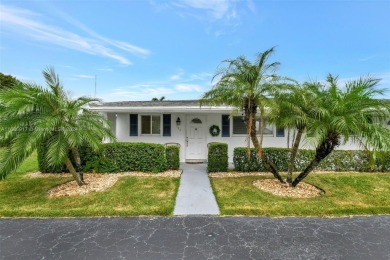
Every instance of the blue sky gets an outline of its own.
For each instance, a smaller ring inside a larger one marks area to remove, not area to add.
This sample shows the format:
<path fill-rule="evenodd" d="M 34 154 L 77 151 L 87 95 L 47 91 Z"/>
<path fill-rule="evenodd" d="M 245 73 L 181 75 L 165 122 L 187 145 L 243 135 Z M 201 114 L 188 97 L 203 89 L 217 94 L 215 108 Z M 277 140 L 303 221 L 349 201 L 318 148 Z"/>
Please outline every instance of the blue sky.
<path fill-rule="evenodd" d="M 96 1 L 92 0 L 78 1 L 41 1 L 0 0 L 0 71 L 26 81 L 33 81 L 44 86 L 41 71 L 48 66 L 54 66 L 67 90 L 74 96 L 94 96 L 95 74 L 97 79 L 97 97 L 107 101 L 130 100 L 149 100 L 154 97 L 164 96 L 170 100 L 198 98 L 212 87 L 211 79 L 221 61 L 243 55 L 254 61 L 255 54 L 277 45 L 276 51 L 270 60 L 282 62 L 278 73 L 300 81 L 323 80 L 329 72 L 338 75 L 344 81 L 368 74 L 382 79 L 380 86 L 390 88 L 390 0 L 378 1 L 293 1 L 218 0 L 126 1 Z"/>

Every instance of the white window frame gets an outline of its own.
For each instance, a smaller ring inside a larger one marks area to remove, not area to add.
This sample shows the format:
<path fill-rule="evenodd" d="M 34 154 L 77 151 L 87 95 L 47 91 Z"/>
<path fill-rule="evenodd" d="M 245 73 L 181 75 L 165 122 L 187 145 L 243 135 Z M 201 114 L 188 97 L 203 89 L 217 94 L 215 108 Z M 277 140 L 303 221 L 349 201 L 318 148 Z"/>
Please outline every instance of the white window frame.
<path fill-rule="evenodd" d="M 162 136 L 162 115 L 160 114 L 140 114 L 139 119 L 139 132 L 141 136 Z M 152 131 L 148 134 L 142 133 L 142 125 L 143 123 L 142 118 L 143 116 L 147 116 L 151 117 L 150 124 L 150 131 Z M 153 126 L 153 122 L 152 117 L 155 116 L 159 116 L 160 120 L 160 126 L 159 124 L 160 133 L 158 134 L 152 134 Z"/>

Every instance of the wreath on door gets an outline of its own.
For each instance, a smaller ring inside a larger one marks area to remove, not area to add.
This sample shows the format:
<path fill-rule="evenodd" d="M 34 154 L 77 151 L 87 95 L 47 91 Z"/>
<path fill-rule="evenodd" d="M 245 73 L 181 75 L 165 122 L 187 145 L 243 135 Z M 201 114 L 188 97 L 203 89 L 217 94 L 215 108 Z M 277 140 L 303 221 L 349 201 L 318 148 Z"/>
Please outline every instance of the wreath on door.
<path fill-rule="evenodd" d="M 210 125 L 209 132 L 211 135 L 212 136 L 214 137 L 219 136 L 220 132 L 220 128 L 216 125 L 212 125 L 211 127 Z"/>

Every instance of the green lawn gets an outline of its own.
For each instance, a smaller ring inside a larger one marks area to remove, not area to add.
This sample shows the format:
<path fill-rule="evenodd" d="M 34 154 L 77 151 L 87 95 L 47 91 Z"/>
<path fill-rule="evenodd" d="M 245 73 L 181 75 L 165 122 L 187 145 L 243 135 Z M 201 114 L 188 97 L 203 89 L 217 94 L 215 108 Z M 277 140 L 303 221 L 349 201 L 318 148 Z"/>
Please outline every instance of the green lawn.
<path fill-rule="evenodd" d="M 43 178 L 29 178 L 25 173 L 35 171 L 38 167 L 35 153 L 27 160 L 21 166 L 17 171 L 7 176 L 6 180 L 0 181 L 0 217 L 72 217 L 107 216 L 127 216 L 150 215 L 171 215 L 173 211 L 176 195 L 180 180 L 179 178 L 158 178 L 136 177 L 123 177 L 112 187 L 106 191 L 93 193 L 86 195 L 74 197 L 48 198 L 47 191 L 56 186 L 72 180 L 72 178 L 57 177 Z"/>
<path fill-rule="evenodd" d="M 255 188 L 252 184 L 255 180 L 263 178 L 270 178 L 272 177 L 259 176 L 228 178 L 210 178 L 217 200 L 222 215 L 244 215 L 267 216 L 336 216 L 378 214 L 390 214 L 390 173 L 375 174 L 369 173 L 327 173 L 325 174 L 311 174 L 304 181 L 322 188 L 326 191 L 326 194 L 315 198 L 301 199 L 280 197 L 272 195 Z"/>

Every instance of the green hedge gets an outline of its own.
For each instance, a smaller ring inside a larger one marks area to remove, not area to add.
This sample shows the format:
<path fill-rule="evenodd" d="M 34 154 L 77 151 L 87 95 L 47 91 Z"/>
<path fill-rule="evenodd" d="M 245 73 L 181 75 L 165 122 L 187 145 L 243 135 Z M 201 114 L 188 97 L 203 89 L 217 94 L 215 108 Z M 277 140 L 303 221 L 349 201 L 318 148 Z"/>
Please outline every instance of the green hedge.
<path fill-rule="evenodd" d="M 210 143 L 208 146 L 208 163 L 207 168 L 208 172 L 226 172 L 228 169 L 228 145 L 225 143 Z"/>
<path fill-rule="evenodd" d="M 154 172 L 161 172 L 167 170 L 167 160 L 164 146 L 159 144 L 143 143 L 107 143 L 102 145 L 100 151 L 94 152 L 91 148 L 83 147 L 79 149 L 82 167 L 84 172 L 120 172 L 131 171 Z M 54 167 L 49 167 L 46 162 L 45 157 L 46 146 L 43 143 L 38 149 L 38 161 L 40 171 L 44 173 L 53 173 L 68 172 L 66 166 L 62 165 Z M 179 164 L 178 159 L 173 159 L 172 166 Z"/>
<path fill-rule="evenodd" d="M 89 156 L 93 158 L 86 157 L 86 165 L 83 170 L 93 170 L 97 172 L 123 172 L 130 171 L 153 172 L 161 172 L 167 170 L 167 163 L 164 146 L 160 144 L 144 143 L 124 143 L 109 143 L 103 144 L 101 151 L 100 151 L 98 156 L 92 152 Z"/>
<path fill-rule="evenodd" d="M 369 152 L 360 150 L 336 150 L 324 159 L 316 169 L 318 170 L 331 171 L 358 171 L 362 172 L 373 171 L 390 171 L 390 153 L 383 154 L 377 159 L 375 163 L 371 163 Z M 234 161 L 235 170 L 248 172 L 253 171 L 267 171 L 267 170 L 260 160 L 257 159 L 257 154 L 254 148 L 251 149 L 251 156 L 249 161 L 247 154 L 247 148 L 240 147 L 234 149 L 233 163 Z M 290 151 L 290 149 L 284 148 L 263 148 L 264 152 L 276 165 L 279 171 L 287 171 Z M 306 167 L 314 157 L 315 150 L 299 150 L 295 162 L 295 171 L 301 171 Z"/>
<path fill-rule="evenodd" d="M 167 164 L 167 169 L 177 170 L 180 166 L 180 162 L 179 155 L 180 150 L 178 146 L 168 146 L 165 148 Z"/>

